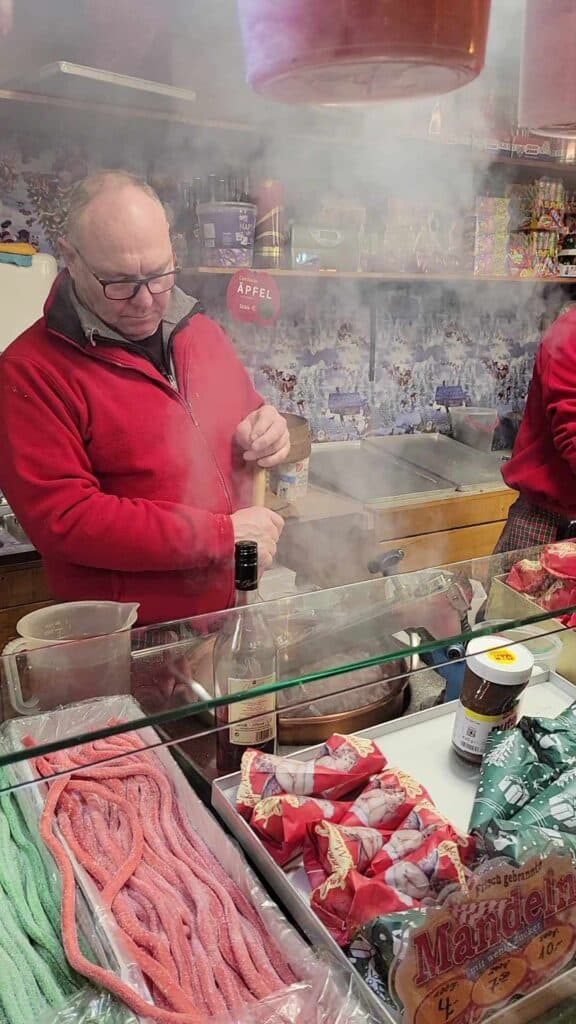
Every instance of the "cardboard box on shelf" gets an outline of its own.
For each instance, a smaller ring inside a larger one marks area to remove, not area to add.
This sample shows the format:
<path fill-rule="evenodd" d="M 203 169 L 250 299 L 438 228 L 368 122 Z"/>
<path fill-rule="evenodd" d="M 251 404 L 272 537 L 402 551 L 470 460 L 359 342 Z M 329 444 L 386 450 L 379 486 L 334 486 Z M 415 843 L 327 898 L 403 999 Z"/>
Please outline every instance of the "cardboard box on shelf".
<path fill-rule="evenodd" d="M 504 622 L 507 618 L 517 620 L 540 614 L 544 614 L 544 610 L 526 594 L 522 594 L 507 585 L 504 577 L 495 577 L 492 582 L 490 590 L 485 619 Z M 563 650 L 555 670 L 571 682 L 576 684 L 576 631 L 564 627 L 560 620 L 555 617 L 535 624 L 535 628 L 546 633 L 556 633 L 563 643 Z"/>

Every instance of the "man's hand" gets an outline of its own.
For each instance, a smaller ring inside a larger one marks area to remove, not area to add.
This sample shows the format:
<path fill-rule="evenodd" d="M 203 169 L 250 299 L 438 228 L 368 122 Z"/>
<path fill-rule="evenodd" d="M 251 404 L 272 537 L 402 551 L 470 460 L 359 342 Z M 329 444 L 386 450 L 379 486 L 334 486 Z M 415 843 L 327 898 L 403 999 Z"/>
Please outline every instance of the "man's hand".
<path fill-rule="evenodd" d="M 260 467 L 267 468 L 277 465 L 285 461 L 290 449 L 290 440 L 286 421 L 272 405 L 264 405 L 257 410 L 250 414 L 238 425 L 235 435 L 235 441 L 242 451 L 246 462 L 257 462 Z"/>
<path fill-rule="evenodd" d="M 232 515 L 232 519 L 235 541 L 254 541 L 258 544 L 259 566 L 261 572 L 271 567 L 276 551 L 278 540 L 284 526 L 284 521 L 278 514 L 264 507 L 250 507 L 238 511 Z"/>

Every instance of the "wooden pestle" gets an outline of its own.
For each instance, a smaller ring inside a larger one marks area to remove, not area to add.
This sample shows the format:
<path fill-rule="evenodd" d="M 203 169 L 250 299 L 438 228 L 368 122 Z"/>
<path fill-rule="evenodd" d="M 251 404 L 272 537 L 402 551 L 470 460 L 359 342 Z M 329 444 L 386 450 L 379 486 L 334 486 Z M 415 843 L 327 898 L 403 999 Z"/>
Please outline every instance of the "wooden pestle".
<path fill-rule="evenodd" d="M 255 464 L 253 472 L 252 497 L 252 505 L 264 507 L 265 503 L 267 473 L 266 469 L 261 467 L 257 464 Z"/>

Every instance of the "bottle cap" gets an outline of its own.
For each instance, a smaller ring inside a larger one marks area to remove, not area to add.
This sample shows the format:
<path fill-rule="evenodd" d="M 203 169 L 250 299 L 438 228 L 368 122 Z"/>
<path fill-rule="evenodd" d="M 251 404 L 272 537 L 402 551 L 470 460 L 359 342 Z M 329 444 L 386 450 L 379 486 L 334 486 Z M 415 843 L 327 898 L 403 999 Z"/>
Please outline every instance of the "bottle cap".
<path fill-rule="evenodd" d="M 255 589 L 258 584 L 258 546 L 256 542 L 252 541 L 243 541 L 235 543 L 235 575 L 236 589 L 246 590 Z"/>
<path fill-rule="evenodd" d="M 522 644 L 507 645 L 504 636 L 485 636 L 476 638 L 469 642 L 466 651 L 466 662 L 469 669 L 476 675 L 488 682 L 503 685 L 521 685 L 529 681 L 535 662 L 533 654 Z"/>

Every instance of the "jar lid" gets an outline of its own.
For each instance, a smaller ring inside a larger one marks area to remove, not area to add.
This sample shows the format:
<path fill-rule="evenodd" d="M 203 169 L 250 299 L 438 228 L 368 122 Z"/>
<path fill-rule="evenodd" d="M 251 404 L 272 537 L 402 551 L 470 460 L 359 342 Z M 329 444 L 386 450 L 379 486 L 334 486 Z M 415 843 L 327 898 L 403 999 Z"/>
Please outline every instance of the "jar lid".
<path fill-rule="evenodd" d="M 469 643 L 466 650 L 466 662 L 469 669 L 475 674 L 489 682 L 504 685 L 520 685 L 528 681 L 534 668 L 535 660 L 533 655 L 523 644 L 515 644 L 508 647 L 503 641 L 503 636 L 494 636 L 474 637 Z"/>

